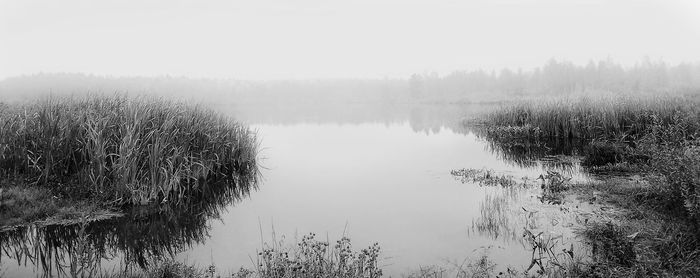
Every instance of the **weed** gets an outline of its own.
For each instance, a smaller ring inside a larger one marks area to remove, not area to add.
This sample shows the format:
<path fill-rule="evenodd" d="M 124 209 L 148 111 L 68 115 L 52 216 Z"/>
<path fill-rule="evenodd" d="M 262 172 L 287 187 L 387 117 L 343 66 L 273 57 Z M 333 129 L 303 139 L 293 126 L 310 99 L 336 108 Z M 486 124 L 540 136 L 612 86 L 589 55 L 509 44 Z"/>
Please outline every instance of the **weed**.
<path fill-rule="evenodd" d="M 382 276 L 382 270 L 377 266 L 381 247 L 376 243 L 358 252 L 353 251 L 350 239 L 345 236 L 332 245 L 328 242 L 316 240 L 315 234 L 311 233 L 304 236 L 294 249 L 289 249 L 280 244 L 274 244 L 263 249 L 257 256 L 258 264 L 254 277 L 268 278 L 289 277 L 364 277 L 371 278 Z"/>

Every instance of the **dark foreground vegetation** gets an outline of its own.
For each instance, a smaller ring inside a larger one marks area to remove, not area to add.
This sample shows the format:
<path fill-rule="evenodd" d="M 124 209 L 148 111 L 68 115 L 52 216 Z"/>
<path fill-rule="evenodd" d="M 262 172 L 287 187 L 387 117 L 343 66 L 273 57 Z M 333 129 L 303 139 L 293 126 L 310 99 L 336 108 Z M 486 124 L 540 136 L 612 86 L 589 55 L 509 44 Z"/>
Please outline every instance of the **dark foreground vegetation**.
<path fill-rule="evenodd" d="M 568 272 L 565 276 L 584 277 L 633 277 L 668 276 L 697 277 L 700 273 L 700 162 L 700 101 L 694 96 L 670 96 L 666 97 L 613 97 L 594 99 L 563 99 L 551 101 L 519 103 L 504 107 L 485 116 L 476 134 L 501 147 L 500 151 L 507 153 L 521 152 L 531 146 L 539 147 L 539 142 L 575 142 L 578 146 L 571 154 L 582 156 L 582 164 L 585 169 L 597 175 L 603 181 L 583 184 L 574 187 L 582 197 L 619 209 L 622 213 L 613 215 L 607 223 L 589 223 L 583 234 L 592 243 L 594 259 L 591 263 L 579 262 L 574 272 Z M 641 179 L 618 178 L 631 175 L 641 176 Z M 596 196 L 592 192 L 602 192 Z"/>
<path fill-rule="evenodd" d="M 29 104 L 15 105 L 0 104 L 0 177 L 2 188 L 0 192 L 1 219 L 3 226 L 31 222 L 51 217 L 66 218 L 80 210 L 95 211 L 95 207 L 117 209 L 126 206 L 181 202 L 203 187 L 228 185 L 232 194 L 245 195 L 255 184 L 243 179 L 257 179 L 256 153 L 257 149 L 255 135 L 246 127 L 208 109 L 152 98 L 135 98 L 116 96 L 91 96 L 79 98 L 46 98 Z M 87 205 L 74 209 L 69 207 Z"/>

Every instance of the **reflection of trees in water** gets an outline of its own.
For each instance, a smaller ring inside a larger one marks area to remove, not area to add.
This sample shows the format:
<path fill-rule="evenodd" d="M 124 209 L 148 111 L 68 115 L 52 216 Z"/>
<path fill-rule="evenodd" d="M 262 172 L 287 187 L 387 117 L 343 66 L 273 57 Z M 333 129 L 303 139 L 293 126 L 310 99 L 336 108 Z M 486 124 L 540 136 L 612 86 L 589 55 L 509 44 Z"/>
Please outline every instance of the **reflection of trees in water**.
<path fill-rule="evenodd" d="M 214 218 L 218 218 L 223 208 L 249 195 L 250 189 L 256 186 L 257 174 L 239 177 L 235 183 L 219 183 L 199 187 L 208 189 L 197 193 L 176 204 L 163 204 L 156 206 L 133 208 L 123 217 L 91 222 L 86 220 L 72 225 L 27 226 L 0 232 L 0 259 L 10 259 L 22 266 L 33 266 L 35 272 L 46 277 L 61 276 L 92 276 L 101 271 L 101 263 L 118 258 L 122 259 L 123 270 L 137 270 L 145 267 L 154 260 L 171 257 L 199 243 L 203 243 L 208 237 L 209 221 Z"/>
<path fill-rule="evenodd" d="M 253 124 L 276 124 L 287 125 L 304 123 L 321 124 L 356 125 L 370 123 L 377 123 L 387 125 L 408 123 L 414 132 L 427 134 L 436 133 L 444 129 L 449 129 L 457 133 L 466 134 L 466 130 L 461 121 L 470 115 L 486 109 L 487 106 L 481 105 L 400 104 L 372 103 L 354 103 L 350 104 L 342 103 L 312 104 L 273 104 L 268 103 L 256 105 L 222 106 L 218 108 L 223 112 L 232 114 L 236 119 Z"/>

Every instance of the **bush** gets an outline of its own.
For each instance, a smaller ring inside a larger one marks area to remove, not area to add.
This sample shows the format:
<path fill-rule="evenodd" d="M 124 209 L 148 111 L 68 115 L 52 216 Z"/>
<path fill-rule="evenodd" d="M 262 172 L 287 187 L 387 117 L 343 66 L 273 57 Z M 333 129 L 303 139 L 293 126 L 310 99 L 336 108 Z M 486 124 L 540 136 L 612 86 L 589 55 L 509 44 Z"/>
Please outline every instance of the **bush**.
<path fill-rule="evenodd" d="M 659 185 L 660 189 L 665 191 L 669 201 L 683 207 L 685 211 L 696 223 L 700 224 L 700 132 L 688 127 L 695 124 L 692 118 L 678 113 L 672 124 L 658 124 L 640 141 L 638 150 L 650 158 L 648 165 L 650 170 L 663 176 L 665 184 Z"/>

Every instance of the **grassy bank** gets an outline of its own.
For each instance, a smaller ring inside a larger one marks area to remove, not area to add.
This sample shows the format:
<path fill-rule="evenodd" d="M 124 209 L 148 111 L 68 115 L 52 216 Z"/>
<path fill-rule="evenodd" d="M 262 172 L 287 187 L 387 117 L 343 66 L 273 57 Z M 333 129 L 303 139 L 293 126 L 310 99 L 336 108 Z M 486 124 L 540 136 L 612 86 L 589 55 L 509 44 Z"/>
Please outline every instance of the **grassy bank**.
<path fill-rule="evenodd" d="M 571 189 L 580 199 L 595 202 L 610 209 L 603 214 L 610 220 L 604 223 L 592 223 L 582 232 L 593 244 L 593 255 L 594 263 L 587 266 L 584 276 L 593 277 L 697 277 L 700 273 L 700 241 L 697 230 L 682 213 L 678 212 L 677 207 L 666 203 L 664 193 L 660 188 L 661 184 L 644 180 L 619 177 L 609 177 L 603 181 L 576 185 Z"/>
<path fill-rule="evenodd" d="M 577 186 L 581 195 L 599 192 L 601 197 L 589 197 L 595 202 L 601 202 L 623 211 L 622 215 L 610 216 L 615 220 L 607 223 L 591 223 L 582 234 L 593 244 L 595 264 L 589 265 L 578 276 L 606 277 L 655 276 L 691 276 L 700 274 L 700 231 L 700 142 L 700 103 L 697 97 L 648 97 L 634 98 L 621 96 L 608 98 L 588 99 L 584 98 L 515 103 L 483 116 L 478 134 L 494 144 L 512 144 L 520 140 L 530 142 L 556 140 L 585 142 L 577 154 L 583 156 L 582 165 L 591 173 L 615 175 L 600 176 L 605 182 Z M 620 173 L 641 175 L 642 184 L 615 177 Z"/>
<path fill-rule="evenodd" d="M 81 98 L 46 98 L 32 103 L 19 105 L 0 104 L 0 175 L 9 189 L 4 192 L 19 192 L 23 189 L 27 192 L 43 192 L 38 196 L 50 196 L 50 199 L 69 200 L 73 203 L 84 200 L 107 206 L 138 205 L 167 202 L 177 202 L 184 199 L 203 186 L 220 186 L 225 181 L 238 194 L 246 195 L 254 184 L 247 181 L 257 178 L 256 154 L 257 150 L 255 134 L 246 127 L 206 108 L 152 98 L 131 98 L 116 96 L 92 96 Z M 2 194 L 0 198 L 4 204 L 20 204 L 21 194 Z"/>

